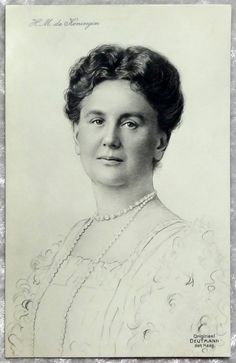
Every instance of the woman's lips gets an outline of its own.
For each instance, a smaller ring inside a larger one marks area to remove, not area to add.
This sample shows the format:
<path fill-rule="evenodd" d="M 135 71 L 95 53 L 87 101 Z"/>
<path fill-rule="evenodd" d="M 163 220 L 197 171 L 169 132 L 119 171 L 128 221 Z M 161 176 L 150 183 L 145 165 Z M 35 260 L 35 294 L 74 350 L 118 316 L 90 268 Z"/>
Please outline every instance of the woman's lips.
<path fill-rule="evenodd" d="M 102 161 L 105 165 L 117 165 L 121 163 L 122 161 L 123 163 L 123 159 L 120 158 L 115 156 L 100 156 L 102 157 L 98 157 L 97 159 Z"/>

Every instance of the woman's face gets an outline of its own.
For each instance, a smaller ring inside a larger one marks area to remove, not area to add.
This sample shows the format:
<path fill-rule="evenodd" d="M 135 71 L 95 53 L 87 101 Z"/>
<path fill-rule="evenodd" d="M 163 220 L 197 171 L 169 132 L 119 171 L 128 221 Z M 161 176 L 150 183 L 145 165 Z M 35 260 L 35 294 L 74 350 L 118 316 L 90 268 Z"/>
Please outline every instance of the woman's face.
<path fill-rule="evenodd" d="M 109 186 L 128 186 L 140 181 L 145 182 L 148 178 L 152 178 L 153 168 L 153 158 L 161 159 L 163 153 L 165 148 L 165 135 L 159 129 L 157 123 L 157 113 L 140 93 L 133 91 L 130 87 L 130 82 L 125 80 L 115 80 L 113 81 L 104 81 L 94 88 L 92 93 L 82 100 L 79 124 L 74 126 L 74 133 L 76 142 L 81 158 L 82 163 L 87 174 L 94 183 Z"/>

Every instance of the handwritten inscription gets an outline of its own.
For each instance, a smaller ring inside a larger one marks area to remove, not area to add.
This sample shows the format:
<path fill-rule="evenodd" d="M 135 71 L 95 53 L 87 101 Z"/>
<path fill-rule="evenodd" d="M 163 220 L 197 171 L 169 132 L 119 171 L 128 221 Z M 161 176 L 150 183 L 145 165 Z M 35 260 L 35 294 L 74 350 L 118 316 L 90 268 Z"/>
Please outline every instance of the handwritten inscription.
<path fill-rule="evenodd" d="M 74 18 L 63 19 L 47 18 L 35 18 L 30 22 L 29 26 L 34 27 L 80 27 L 84 29 L 85 30 L 89 29 L 91 27 L 100 25 L 99 22 L 93 21 L 80 21 L 78 17 Z"/>

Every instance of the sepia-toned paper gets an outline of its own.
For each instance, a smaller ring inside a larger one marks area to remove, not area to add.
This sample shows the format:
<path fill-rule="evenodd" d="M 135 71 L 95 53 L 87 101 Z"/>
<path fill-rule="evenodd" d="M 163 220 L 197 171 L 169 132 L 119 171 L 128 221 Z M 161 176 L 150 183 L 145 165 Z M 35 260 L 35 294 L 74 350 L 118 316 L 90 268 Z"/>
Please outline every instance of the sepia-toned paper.
<path fill-rule="evenodd" d="M 180 73 L 185 101 L 185 107 L 181 127 L 174 132 L 160 167 L 155 172 L 155 186 L 162 201 L 173 211 L 184 219 L 209 226 L 214 232 L 214 239 L 220 251 L 228 285 L 229 281 L 230 198 L 229 191 L 230 176 L 229 165 L 230 56 L 230 6 L 216 5 L 194 6 L 126 5 L 51 6 L 8 6 L 6 12 L 6 234 L 6 326 L 12 321 L 15 309 L 13 300 L 17 280 L 28 277 L 32 259 L 57 241 L 62 240 L 77 221 L 94 213 L 95 205 L 90 183 L 75 152 L 72 129 L 63 112 L 64 102 L 64 92 L 68 85 L 68 70 L 74 62 L 100 44 L 116 44 L 124 46 L 139 45 L 149 47 L 168 57 L 175 65 Z M 224 334 L 224 345 L 220 340 L 212 353 L 204 353 L 192 336 L 182 346 L 170 351 L 170 342 L 166 339 L 166 351 L 160 354 L 157 347 L 144 355 L 149 357 L 168 356 L 190 356 L 208 356 L 224 357 L 230 355 L 229 347 L 230 343 L 229 288 L 225 298 L 227 330 Z M 6 357 L 13 356 L 6 340 Z M 91 353 L 74 355 L 92 357 L 97 356 L 92 350 Z M 134 352 L 133 356 L 144 356 Z M 45 357 L 43 350 L 39 357 Z"/>

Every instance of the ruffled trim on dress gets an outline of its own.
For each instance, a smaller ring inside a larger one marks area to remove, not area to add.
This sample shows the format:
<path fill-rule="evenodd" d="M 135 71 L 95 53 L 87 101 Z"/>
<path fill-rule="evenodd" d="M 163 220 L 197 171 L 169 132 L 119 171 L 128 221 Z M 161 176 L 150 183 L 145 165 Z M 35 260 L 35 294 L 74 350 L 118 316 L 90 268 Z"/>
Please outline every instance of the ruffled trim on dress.
<path fill-rule="evenodd" d="M 34 323 L 36 313 L 40 299 L 40 294 L 47 288 L 47 284 L 53 277 L 65 257 L 65 253 L 68 255 L 67 248 L 69 252 L 75 243 L 76 236 L 88 219 L 86 219 L 77 223 L 70 231 L 63 242 L 62 240 L 52 244 L 52 246 L 45 251 L 40 253 L 37 257 L 33 258 L 30 265 L 31 269 L 31 273 L 27 278 L 18 280 L 16 284 L 16 292 L 13 297 L 13 301 L 15 308 L 13 319 L 13 322 L 7 325 L 6 330 L 6 342 L 7 352 L 6 356 L 21 357 L 32 357 L 34 353 L 33 345 Z"/>
<path fill-rule="evenodd" d="M 34 310 L 35 303 L 36 293 L 45 276 L 49 269 L 52 265 L 55 259 L 57 253 L 62 244 L 62 241 L 58 241 L 60 242 L 55 243 L 48 249 L 44 252 L 40 253 L 37 257 L 32 260 L 31 264 L 31 268 L 32 272 L 26 279 L 19 279 L 16 284 L 16 292 L 13 297 L 13 301 L 15 305 L 14 322 L 8 326 L 7 331 L 8 331 L 7 338 L 8 344 L 12 354 L 15 356 L 20 348 L 19 354 L 24 354 L 24 350 L 21 346 L 25 339 L 29 340 L 29 337 L 26 331 L 30 328 L 30 324 L 32 316 L 32 310 Z"/>
<path fill-rule="evenodd" d="M 142 251 L 145 261 L 142 265 L 136 262 L 136 274 L 130 289 L 126 304 L 127 321 L 126 328 L 130 333 L 130 337 L 125 345 L 129 356 L 150 356 L 150 352 L 158 351 L 159 356 L 166 356 L 175 352 L 176 356 L 217 356 L 218 350 L 227 351 L 229 338 L 229 283 L 227 275 L 222 267 L 225 263 L 223 256 L 219 252 L 214 239 L 214 234 L 207 223 L 203 223 L 201 219 L 187 223 L 183 221 L 181 231 L 177 230 L 165 240 L 169 247 L 157 245 L 153 239 Z M 205 344 L 196 349 L 191 342 L 195 336 L 203 336 L 211 335 L 215 337 L 216 344 Z M 119 352 L 119 340 L 126 330 L 121 330 L 116 342 Z M 133 320 L 129 317 L 133 311 Z"/>

